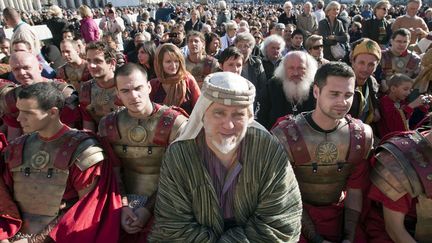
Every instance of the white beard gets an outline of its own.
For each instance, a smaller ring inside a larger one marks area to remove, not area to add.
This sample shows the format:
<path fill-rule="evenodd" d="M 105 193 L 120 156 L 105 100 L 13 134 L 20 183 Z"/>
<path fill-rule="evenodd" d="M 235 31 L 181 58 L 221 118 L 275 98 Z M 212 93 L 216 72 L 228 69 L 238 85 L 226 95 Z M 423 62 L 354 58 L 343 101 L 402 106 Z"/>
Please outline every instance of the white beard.
<path fill-rule="evenodd" d="M 311 83 L 306 80 L 304 80 L 298 83 L 294 83 L 296 82 L 289 80 L 285 80 L 282 82 L 283 86 L 283 90 L 285 95 L 288 100 L 288 101 L 292 102 L 297 101 L 295 102 L 301 103 L 306 100 L 307 100 L 309 96 Z"/>
<path fill-rule="evenodd" d="M 234 138 L 228 138 L 230 139 L 225 139 L 220 142 L 222 143 L 219 143 L 214 140 L 211 141 L 215 148 L 220 152 L 224 154 L 227 154 L 231 152 L 237 148 L 239 144 L 239 141 L 235 141 L 237 140 Z"/>

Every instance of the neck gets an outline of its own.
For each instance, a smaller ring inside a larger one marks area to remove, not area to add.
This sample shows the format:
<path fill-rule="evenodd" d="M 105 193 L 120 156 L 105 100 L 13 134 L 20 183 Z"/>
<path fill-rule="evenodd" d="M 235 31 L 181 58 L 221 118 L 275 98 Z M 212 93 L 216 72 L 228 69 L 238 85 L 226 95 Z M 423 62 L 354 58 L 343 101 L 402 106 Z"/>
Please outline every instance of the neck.
<path fill-rule="evenodd" d="M 388 96 L 392 101 L 396 102 L 400 102 L 400 100 L 393 94 L 395 93 L 389 92 Z"/>
<path fill-rule="evenodd" d="M 79 58 L 75 61 L 70 62 L 71 65 L 75 67 L 79 67 L 83 62 L 84 61 L 80 58 Z"/>
<path fill-rule="evenodd" d="M 393 50 L 392 48 L 391 51 L 394 55 L 398 57 L 402 55 L 403 52 L 401 53 L 398 52 Z"/>
<path fill-rule="evenodd" d="M 46 129 L 38 131 L 39 136 L 43 138 L 50 138 L 57 134 L 63 127 L 65 125 L 59 120 L 61 119 L 57 119 L 56 121 L 49 125 Z"/>
<path fill-rule="evenodd" d="M 322 113 L 320 109 L 315 109 L 312 114 L 312 118 L 313 120 L 321 129 L 326 130 L 331 130 L 337 127 L 339 124 L 341 120 L 339 119 L 333 119 Z"/>
<path fill-rule="evenodd" d="M 200 61 L 201 61 L 201 55 L 198 51 L 197 53 L 189 53 L 188 57 L 191 62 L 196 63 Z"/>
<path fill-rule="evenodd" d="M 143 119 L 148 117 L 152 115 L 154 110 L 154 106 L 152 102 L 148 102 L 145 107 L 141 111 L 135 112 L 134 112 L 129 109 L 128 108 L 128 113 L 131 117 L 139 119 Z"/>
<path fill-rule="evenodd" d="M 104 76 L 99 78 L 95 78 L 95 79 L 99 86 L 105 88 L 109 88 L 113 87 L 115 83 L 114 82 L 114 73 L 110 72 L 110 73 Z"/>
<path fill-rule="evenodd" d="M 359 80 L 361 79 L 356 79 L 356 83 L 358 86 L 362 86 L 366 83 L 367 79 L 363 79 Z"/>

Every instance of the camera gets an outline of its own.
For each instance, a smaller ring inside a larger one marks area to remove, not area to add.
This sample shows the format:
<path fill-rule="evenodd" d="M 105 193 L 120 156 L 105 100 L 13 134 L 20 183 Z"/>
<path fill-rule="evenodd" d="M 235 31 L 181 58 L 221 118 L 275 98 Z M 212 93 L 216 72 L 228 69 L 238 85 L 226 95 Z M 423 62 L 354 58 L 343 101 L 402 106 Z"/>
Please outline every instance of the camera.
<path fill-rule="evenodd" d="M 167 35 L 171 38 L 177 38 L 178 34 L 179 33 L 170 33 Z"/>

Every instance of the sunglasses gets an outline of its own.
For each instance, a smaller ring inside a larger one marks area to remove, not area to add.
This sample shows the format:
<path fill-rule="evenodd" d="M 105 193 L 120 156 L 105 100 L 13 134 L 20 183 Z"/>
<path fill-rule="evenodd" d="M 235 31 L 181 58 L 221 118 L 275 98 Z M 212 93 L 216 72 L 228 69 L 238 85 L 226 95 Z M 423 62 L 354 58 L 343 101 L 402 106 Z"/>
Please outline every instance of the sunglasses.
<path fill-rule="evenodd" d="M 311 49 L 315 50 L 319 50 L 319 49 L 323 48 L 323 45 L 319 45 L 311 47 Z"/>

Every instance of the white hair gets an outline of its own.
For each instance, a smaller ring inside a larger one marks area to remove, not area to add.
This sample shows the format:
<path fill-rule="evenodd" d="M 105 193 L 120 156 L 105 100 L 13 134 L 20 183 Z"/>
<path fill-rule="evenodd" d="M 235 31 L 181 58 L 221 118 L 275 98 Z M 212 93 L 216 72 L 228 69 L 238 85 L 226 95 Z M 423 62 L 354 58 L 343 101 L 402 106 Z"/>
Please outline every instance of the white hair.
<path fill-rule="evenodd" d="M 286 1 L 283 6 L 283 8 L 287 7 L 289 4 L 292 8 L 293 4 L 290 2 L 292 1 Z"/>
<path fill-rule="evenodd" d="M 311 86 L 314 80 L 314 76 L 318 68 L 318 64 L 316 60 L 309 54 L 305 52 L 301 51 L 292 51 L 283 57 L 279 65 L 274 72 L 274 76 L 282 81 L 283 89 L 285 95 L 287 99 L 291 102 L 295 100 L 300 103 L 308 99 L 310 91 Z M 296 82 L 288 79 L 285 68 L 285 63 L 292 60 L 289 59 L 294 56 L 302 58 L 305 63 L 306 68 L 304 76 L 302 78 L 301 82 Z"/>
<path fill-rule="evenodd" d="M 218 7 L 221 9 L 225 10 L 227 7 L 227 6 L 226 2 L 222 0 L 223 1 L 219 1 L 218 3 Z"/>
<path fill-rule="evenodd" d="M 266 48 L 272 43 L 276 43 L 280 44 L 280 52 L 282 52 L 283 51 L 285 47 L 285 43 L 284 39 L 281 36 L 274 34 L 265 38 L 261 46 L 261 50 L 265 57 L 267 56 L 266 52 Z"/>

